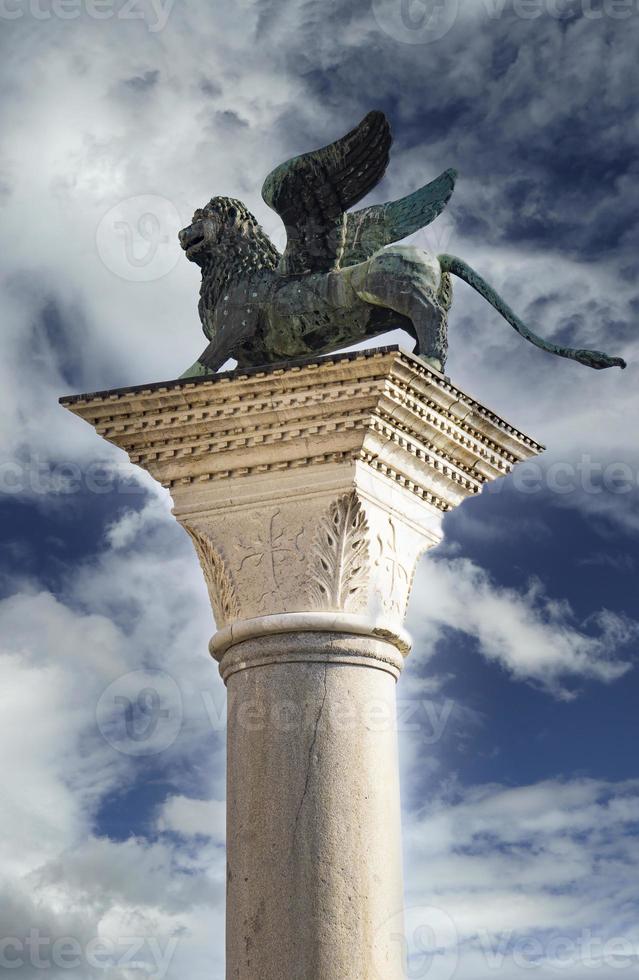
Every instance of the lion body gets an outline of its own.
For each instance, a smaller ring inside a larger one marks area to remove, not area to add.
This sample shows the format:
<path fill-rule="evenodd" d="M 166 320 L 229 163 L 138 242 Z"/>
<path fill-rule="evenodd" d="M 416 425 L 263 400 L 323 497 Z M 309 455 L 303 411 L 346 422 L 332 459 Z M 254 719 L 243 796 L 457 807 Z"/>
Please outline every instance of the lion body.
<path fill-rule="evenodd" d="M 206 236 L 206 208 L 199 220 L 207 246 L 197 254 L 202 271 L 199 311 L 204 333 L 211 342 L 202 363 L 211 371 L 232 357 L 243 367 L 288 359 L 347 347 L 395 328 L 403 328 L 416 339 L 419 353 L 443 369 L 446 352 L 446 314 L 450 301 L 450 283 L 435 257 L 412 246 L 394 246 L 378 251 L 368 260 L 324 273 L 281 275 L 275 262 L 279 257 L 249 211 L 237 201 L 222 207 L 218 202 L 231 199 L 214 199 L 210 206 L 215 214 L 214 235 Z"/>

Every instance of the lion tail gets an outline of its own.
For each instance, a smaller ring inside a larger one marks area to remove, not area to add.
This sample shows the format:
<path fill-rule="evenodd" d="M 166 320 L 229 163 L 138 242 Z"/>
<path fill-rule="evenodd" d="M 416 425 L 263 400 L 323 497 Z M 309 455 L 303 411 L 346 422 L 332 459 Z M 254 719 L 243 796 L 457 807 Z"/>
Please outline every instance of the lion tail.
<path fill-rule="evenodd" d="M 600 351 L 585 349 L 576 349 L 560 346 L 545 340 L 537 335 L 527 327 L 502 298 L 477 272 L 460 258 L 447 254 L 441 254 L 438 258 L 443 272 L 448 272 L 460 278 L 473 288 L 498 311 L 505 320 L 522 336 L 540 349 L 559 356 L 575 360 L 594 369 L 603 369 L 615 366 L 626 368 L 626 362 L 620 357 L 612 357 Z"/>

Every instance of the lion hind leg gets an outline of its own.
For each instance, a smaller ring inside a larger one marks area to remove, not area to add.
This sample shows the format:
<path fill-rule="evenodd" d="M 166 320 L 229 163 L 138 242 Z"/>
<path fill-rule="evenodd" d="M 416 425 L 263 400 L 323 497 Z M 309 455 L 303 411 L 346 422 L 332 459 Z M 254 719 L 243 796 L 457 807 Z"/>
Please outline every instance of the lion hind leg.
<path fill-rule="evenodd" d="M 353 285 L 359 298 L 366 302 L 392 310 L 410 323 L 417 345 L 415 353 L 438 370 L 444 371 L 447 353 L 447 283 L 442 283 L 439 264 L 432 256 L 412 246 L 398 246 L 377 252 L 367 263 L 362 263 L 362 274 L 353 278 Z"/>

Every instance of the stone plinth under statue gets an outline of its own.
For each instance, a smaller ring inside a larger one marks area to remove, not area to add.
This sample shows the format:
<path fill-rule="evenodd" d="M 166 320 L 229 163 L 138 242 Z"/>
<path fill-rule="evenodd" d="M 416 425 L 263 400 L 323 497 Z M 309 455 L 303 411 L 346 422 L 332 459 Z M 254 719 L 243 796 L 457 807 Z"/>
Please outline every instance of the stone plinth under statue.
<path fill-rule="evenodd" d="M 204 571 L 218 630 L 209 645 L 228 689 L 227 977 L 236 980 L 399 980 L 404 977 L 403 948 L 395 933 L 402 906 L 401 839 L 394 686 L 410 643 L 402 624 L 418 556 L 441 540 L 443 515 L 519 462 L 538 454 L 543 448 L 452 385 L 442 374 L 396 348 L 380 349 L 67 398 L 62 402 L 162 483 L 172 493 L 175 516 L 191 536 Z"/>

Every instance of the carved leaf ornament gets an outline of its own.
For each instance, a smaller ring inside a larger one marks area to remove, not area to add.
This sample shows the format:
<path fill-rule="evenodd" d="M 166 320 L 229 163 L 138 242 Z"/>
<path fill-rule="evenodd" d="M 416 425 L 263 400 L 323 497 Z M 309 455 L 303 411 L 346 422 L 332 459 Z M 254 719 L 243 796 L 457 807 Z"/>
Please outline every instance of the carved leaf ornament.
<path fill-rule="evenodd" d="M 222 558 L 205 535 L 187 527 L 186 529 L 194 544 L 205 578 L 214 614 L 217 627 L 221 628 L 239 617 L 240 609 L 236 589 L 233 581 L 226 569 Z"/>
<path fill-rule="evenodd" d="M 316 608 L 344 610 L 362 605 L 366 600 L 369 555 L 367 518 L 355 493 L 350 492 L 337 499 L 320 520 L 310 557 L 310 579 L 309 598 Z"/>

